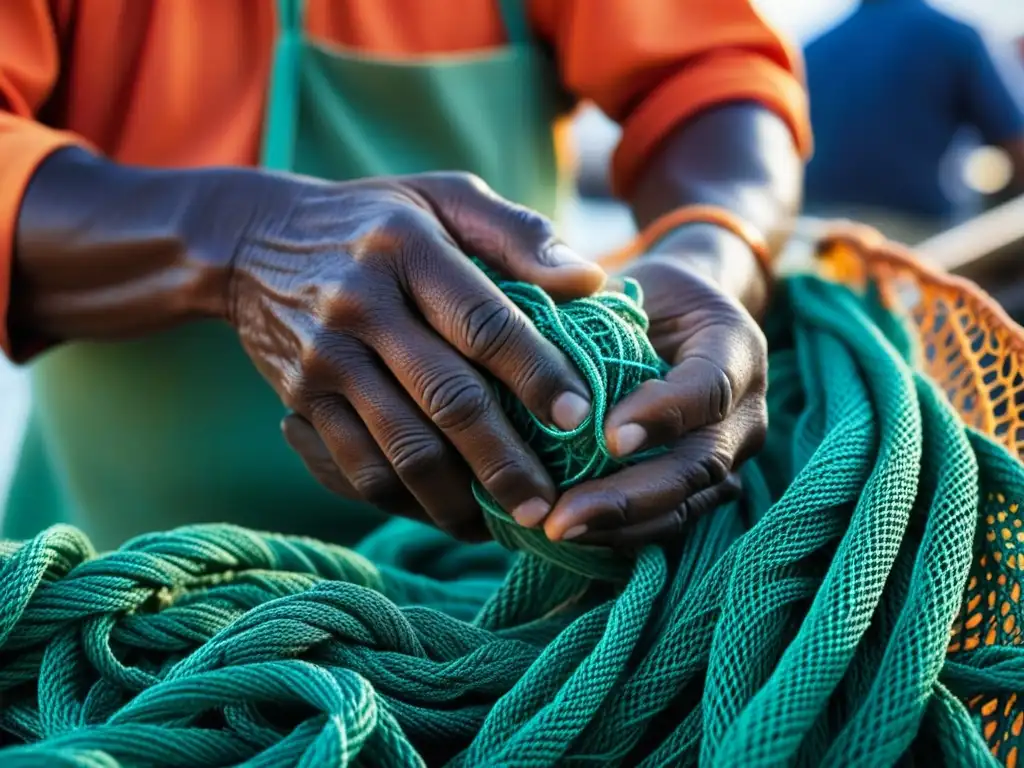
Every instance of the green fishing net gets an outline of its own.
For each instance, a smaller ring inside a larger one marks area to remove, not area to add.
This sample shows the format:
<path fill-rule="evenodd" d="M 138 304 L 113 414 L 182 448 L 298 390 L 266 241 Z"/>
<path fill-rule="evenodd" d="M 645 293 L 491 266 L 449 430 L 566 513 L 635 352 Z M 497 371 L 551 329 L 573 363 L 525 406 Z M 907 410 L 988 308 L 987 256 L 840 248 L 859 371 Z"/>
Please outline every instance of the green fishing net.
<path fill-rule="evenodd" d="M 498 542 L 470 547 L 413 522 L 390 522 L 354 550 L 225 526 L 199 526 L 144 536 L 100 556 L 78 530 L 58 526 L 29 541 L 0 543 L 0 767 L 25 766 L 499 766 L 1016 765 L 1024 713 L 1016 697 L 1024 685 L 1017 619 L 1021 586 L 1014 547 L 1024 542 L 1019 504 L 1024 495 L 1024 469 L 996 426 L 985 435 L 971 413 L 998 421 L 997 397 L 972 410 L 953 384 L 961 374 L 947 351 L 990 360 L 1004 378 L 1007 352 L 968 343 L 941 345 L 946 333 L 974 338 L 955 313 L 897 316 L 885 291 L 868 278 L 863 293 L 805 275 L 780 283 L 766 331 L 770 343 L 769 434 L 765 449 L 742 468 L 743 499 L 695 521 L 677 548 L 650 548 L 629 557 L 566 543 L 555 545 L 519 528 L 479 494 Z M 517 284 L 503 286 L 558 344 L 594 347 L 578 365 L 611 404 L 661 367 L 643 337 L 644 319 L 626 294 L 567 311 Z M 549 436 L 520 412 L 514 419 L 540 452 L 564 482 L 613 470 L 598 429 Z M 977 364 L 968 377 L 976 393 L 992 389 Z"/>

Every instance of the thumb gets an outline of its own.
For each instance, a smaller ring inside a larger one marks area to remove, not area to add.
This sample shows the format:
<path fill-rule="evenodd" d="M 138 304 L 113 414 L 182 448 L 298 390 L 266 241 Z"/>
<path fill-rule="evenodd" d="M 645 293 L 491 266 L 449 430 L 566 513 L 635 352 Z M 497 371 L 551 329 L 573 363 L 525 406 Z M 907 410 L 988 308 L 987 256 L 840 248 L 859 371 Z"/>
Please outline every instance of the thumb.
<path fill-rule="evenodd" d="M 439 173 L 407 177 L 403 181 L 427 200 L 436 216 L 463 252 L 479 259 L 508 278 L 538 285 L 554 297 L 562 300 L 590 295 L 604 287 L 607 275 L 601 267 L 577 254 L 556 236 L 551 222 L 541 214 L 500 197 L 479 178 L 468 174 Z"/>

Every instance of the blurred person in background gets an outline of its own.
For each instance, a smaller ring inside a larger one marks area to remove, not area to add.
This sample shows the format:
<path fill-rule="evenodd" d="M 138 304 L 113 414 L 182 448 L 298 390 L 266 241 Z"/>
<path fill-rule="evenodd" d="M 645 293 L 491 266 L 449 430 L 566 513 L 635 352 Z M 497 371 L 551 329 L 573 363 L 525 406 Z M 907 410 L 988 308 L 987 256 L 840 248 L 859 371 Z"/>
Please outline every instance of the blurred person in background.
<path fill-rule="evenodd" d="M 802 161 L 811 143 L 798 57 L 745 0 L 452 0 L 280 0 L 5 0 L 0 8 L 0 344 L 13 361 L 32 362 L 32 416 L 4 519 L 4 536 L 24 537 L 59 519 L 76 523 L 105 548 L 137 533 L 215 520 L 351 543 L 381 521 L 380 510 L 430 521 L 460 538 L 481 538 L 484 524 L 469 486 L 474 477 L 524 525 L 543 525 L 549 537 L 628 546 L 678 535 L 684 520 L 736 494 L 730 470 L 759 447 L 765 432 L 765 347 L 756 321 L 769 287 L 765 264 L 799 203 Z M 469 255 L 564 298 L 599 291 L 606 274 L 562 245 L 551 226 L 559 186 L 552 124 L 581 98 L 593 101 L 624 128 L 613 168 L 614 186 L 647 231 L 648 252 L 626 268 L 646 290 L 653 345 L 674 367 L 665 381 L 649 382 L 612 410 L 604 425 L 610 446 L 621 457 L 658 444 L 672 448 L 662 456 L 561 494 L 500 410 L 481 372 L 497 377 L 546 422 L 570 430 L 590 416 L 589 392 L 574 368 L 470 262 Z"/>
<path fill-rule="evenodd" d="M 942 172 L 949 152 L 965 135 L 962 129 L 972 129 L 983 144 L 1004 149 L 1014 169 L 1007 193 L 1024 192 L 1024 71 L 1012 58 L 993 49 L 977 31 L 931 7 L 925 0 L 862 0 L 853 14 L 806 46 L 805 59 L 816 151 L 805 174 L 805 212 L 814 217 L 855 219 L 875 226 L 890 238 L 914 245 L 962 219 L 963 183 Z"/>

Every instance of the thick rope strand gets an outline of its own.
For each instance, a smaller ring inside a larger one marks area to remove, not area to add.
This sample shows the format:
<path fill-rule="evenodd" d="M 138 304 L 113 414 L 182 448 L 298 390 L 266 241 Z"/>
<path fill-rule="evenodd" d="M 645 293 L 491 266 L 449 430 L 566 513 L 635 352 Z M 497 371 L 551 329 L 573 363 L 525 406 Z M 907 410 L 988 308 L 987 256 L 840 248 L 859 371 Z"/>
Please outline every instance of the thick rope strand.
<path fill-rule="evenodd" d="M 1024 496 L 1024 467 L 997 444 L 964 426 L 937 390 L 910 363 L 897 319 L 877 324 L 885 309 L 836 285 L 797 277 L 782 284 L 770 323 L 770 428 L 766 449 L 742 468 L 744 499 L 693 522 L 677 549 L 648 548 L 631 557 L 547 539 L 520 528 L 477 489 L 496 543 L 464 546 L 423 525 L 396 519 L 353 549 L 228 526 L 195 526 L 144 536 L 101 556 L 77 529 L 59 525 L 26 542 L 0 542 L 0 766 L 7 767 L 452 765 L 467 766 L 894 765 L 907 758 L 916 764 L 990 766 L 1016 761 L 1023 727 L 1024 653 L 1014 633 L 1020 587 L 1013 519 Z M 512 420 L 563 487 L 615 470 L 599 427 L 609 407 L 664 367 L 648 344 L 638 289 L 557 305 L 532 286 L 498 282 L 525 314 L 575 362 L 593 391 L 594 417 L 571 434 L 550 429 L 498 388 Z M 947 647 L 959 621 L 980 603 L 992 604 L 994 619 L 958 651 Z"/>

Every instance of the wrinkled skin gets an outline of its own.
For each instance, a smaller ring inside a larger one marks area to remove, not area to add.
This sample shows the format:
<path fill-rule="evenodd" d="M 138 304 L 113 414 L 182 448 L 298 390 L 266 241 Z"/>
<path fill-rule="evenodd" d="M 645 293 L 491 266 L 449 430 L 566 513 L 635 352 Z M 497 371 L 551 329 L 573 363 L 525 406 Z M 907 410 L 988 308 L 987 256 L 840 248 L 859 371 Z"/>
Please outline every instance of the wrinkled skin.
<path fill-rule="evenodd" d="M 570 531 L 586 543 L 638 546 L 651 541 L 671 542 L 683 532 L 683 523 L 738 497 L 742 487 L 732 471 L 762 447 L 767 431 L 766 387 L 767 349 L 763 332 L 745 308 L 679 258 L 652 255 L 637 262 L 628 272 L 645 288 L 645 308 L 651 320 L 649 338 L 660 356 L 674 366 L 662 380 L 648 380 L 611 410 L 604 426 L 613 453 L 622 456 L 657 446 L 669 446 L 670 452 L 620 471 L 604 479 L 584 483 L 564 493 L 544 525 L 549 538 L 558 539 Z"/>
<path fill-rule="evenodd" d="M 496 376 L 541 419 L 571 430 L 587 417 L 589 392 L 572 365 L 468 259 L 469 252 L 511 276 L 538 283 L 561 297 L 586 295 L 603 286 L 604 272 L 575 256 L 554 238 L 548 221 L 498 198 L 478 180 L 465 175 L 430 175 L 403 179 L 362 181 L 297 190 L 290 215 L 272 224 L 262 223 L 247 236 L 231 270 L 229 317 L 251 359 L 296 415 L 284 422 L 285 436 L 324 485 L 346 496 L 355 496 L 391 512 L 429 520 L 457 537 L 479 538 L 485 531 L 470 488 L 473 476 L 509 511 L 553 504 L 556 493 L 551 479 L 505 418 L 478 367 Z"/>
<path fill-rule="evenodd" d="M 486 535 L 469 487 L 473 475 L 523 524 L 544 524 L 548 536 L 632 547 L 678 534 L 686 518 L 712 509 L 740 492 L 731 468 L 759 447 L 765 433 L 765 342 L 755 321 L 740 304 L 677 259 L 651 257 L 631 269 L 645 290 L 654 346 L 674 367 L 664 382 L 648 382 L 610 412 L 606 425 L 610 444 L 620 456 L 661 444 L 674 448 L 665 456 L 579 486 L 557 498 L 550 479 L 500 414 L 480 375 L 466 359 L 496 375 L 541 418 L 569 429 L 586 417 L 586 390 L 572 366 L 468 260 L 471 252 L 509 276 L 535 282 L 562 298 L 589 294 L 603 285 L 603 273 L 572 258 L 542 217 L 495 197 L 478 180 L 446 175 L 340 185 L 360 194 L 342 207 L 347 216 L 320 216 L 337 201 L 316 197 L 300 203 L 289 224 L 303 229 L 255 236 L 236 264 L 233 320 L 250 355 L 295 413 L 283 422 L 285 436 L 321 483 L 342 496 L 366 500 L 392 513 L 429 520 L 458 536 L 474 539 Z M 328 231 L 310 232 L 309 227 L 330 221 Z"/>
<path fill-rule="evenodd" d="M 487 534 L 469 487 L 474 476 L 524 525 L 542 526 L 549 536 L 625 546 L 671 541 L 687 517 L 709 511 L 739 491 L 730 473 L 765 439 L 765 342 L 751 315 L 763 309 L 767 285 L 749 246 L 721 227 L 692 224 L 675 231 L 629 268 L 645 290 L 654 346 L 675 367 L 664 382 L 649 382 L 612 410 L 607 420 L 608 441 L 622 456 L 653 445 L 669 445 L 669 454 L 558 495 L 548 475 L 512 430 L 483 382 L 482 369 L 502 380 L 540 418 L 569 429 L 587 417 L 589 394 L 574 368 L 468 260 L 470 253 L 512 278 L 533 282 L 559 298 L 587 295 L 601 287 L 607 276 L 559 243 L 544 218 L 496 197 L 475 178 L 448 174 L 334 183 L 246 168 L 153 169 L 121 165 L 72 147 L 49 156 L 32 177 L 19 211 L 7 328 L 16 359 L 48 343 L 131 339 L 206 318 L 231 322 L 257 368 L 294 413 L 284 421 L 284 436 L 321 483 L 342 496 L 364 499 L 390 512 L 427 520 L 458 537 L 477 540 Z M 675 207 L 696 203 L 720 205 L 767 235 L 771 243 L 798 206 L 801 164 L 788 128 L 777 116 L 754 104 L 735 104 L 708 111 L 678 129 L 650 161 L 628 200 L 641 228 Z"/>

